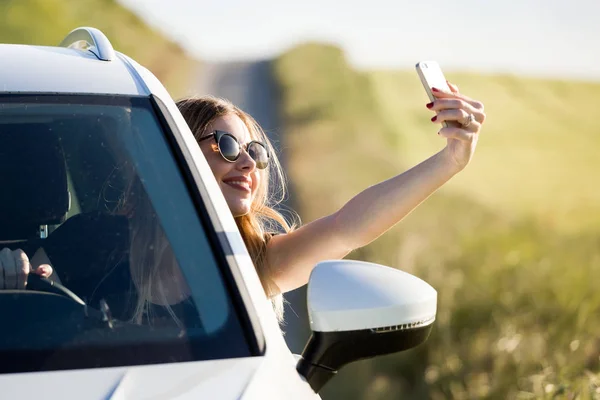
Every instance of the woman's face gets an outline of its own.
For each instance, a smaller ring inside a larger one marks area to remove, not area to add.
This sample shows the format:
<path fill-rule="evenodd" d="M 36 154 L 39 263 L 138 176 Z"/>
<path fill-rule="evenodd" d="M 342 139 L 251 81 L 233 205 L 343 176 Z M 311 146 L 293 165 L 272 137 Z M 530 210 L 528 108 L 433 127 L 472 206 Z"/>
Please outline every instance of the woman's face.
<path fill-rule="evenodd" d="M 208 139 L 200 142 L 200 146 L 208 162 L 232 213 L 236 217 L 249 213 L 253 199 L 260 184 L 260 176 L 255 162 L 246 151 L 242 150 L 238 159 L 234 162 L 228 162 L 221 155 L 214 139 Z M 209 125 L 204 135 L 210 134 L 216 130 L 222 131 L 232 134 L 244 148 L 247 143 L 252 140 L 248 128 L 237 115 L 231 114 L 216 119 Z"/>

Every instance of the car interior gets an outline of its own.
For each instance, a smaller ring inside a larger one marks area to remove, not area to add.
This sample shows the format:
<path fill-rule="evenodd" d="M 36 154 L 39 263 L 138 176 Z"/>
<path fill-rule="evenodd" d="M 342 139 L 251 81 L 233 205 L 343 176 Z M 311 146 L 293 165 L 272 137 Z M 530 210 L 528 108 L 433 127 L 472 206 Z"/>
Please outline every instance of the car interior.
<path fill-rule="evenodd" d="M 0 288 L 0 373 L 183 361 L 231 356 L 248 356 L 250 351 L 236 314 L 231 311 L 230 299 L 220 300 L 215 290 L 194 292 L 178 303 L 147 303 L 140 318 L 138 296 L 140 289 L 135 280 L 132 265 L 143 269 L 148 265 L 157 265 L 161 271 L 171 265 L 179 269 L 181 253 L 190 267 L 196 269 L 192 278 L 200 285 L 215 285 L 217 281 L 207 280 L 205 276 L 219 278 L 218 268 L 214 261 L 204 266 L 201 259 L 208 256 L 199 249 L 186 250 L 199 236 L 190 236 L 184 248 L 180 235 L 189 232 L 179 228 L 177 211 L 181 206 L 174 188 L 161 199 L 151 198 L 147 188 L 153 185 L 155 192 L 169 186 L 160 171 L 166 171 L 164 150 L 148 150 L 147 146 L 158 146 L 162 133 L 147 108 L 96 104 L 102 100 L 91 99 L 92 104 L 80 105 L 77 98 L 71 103 L 31 103 L 14 101 L 0 105 L 0 249 L 23 250 L 29 259 L 52 264 L 53 272 L 49 279 L 29 274 L 25 289 Z M 160 219 L 176 227 L 180 254 L 176 253 Z M 137 234 L 142 231 L 166 239 L 159 242 L 136 242 Z M 208 334 L 199 304 L 205 315 L 218 317 L 206 320 L 220 322 Z M 150 163 L 152 168 L 144 180 L 139 174 L 139 163 Z M 134 119 L 136 112 L 148 115 L 146 125 Z M 134 249 L 138 257 L 135 265 L 132 261 Z M 160 243 L 160 250 L 156 250 L 153 243 Z M 170 174 L 177 173 L 173 165 Z"/>
<path fill-rule="evenodd" d="M 102 329 L 106 324 L 130 319 L 131 308 L 136 299 L 136 293 L 129 271 L 129 233 L 128 218 L 118 213 L 118 205 L 125 189 L 123 174 L 119 173 L 121 160 L 116 160 L 116 153 L 111 150 L 109 134 L 113 121 L 108 117 L 103 121 L 94 116 L 71 116 L 67 118 L 47 118 L 42 122 L 0 123 L 0 183 L 3 192 L 0 219 L 0 244 L 1 248 L 23 249 L 31 260 L 40 248 L 44 250 L 54 270 L 52 279 L 38 279 L 30 273 L 27 290 L 12 290 L 0 291 L 0 307 L 8 320 L 19 321 L 9 333 L 2 335 L 3 346 L 15 349 L 21 345 L 29 349 L 32 344 L 26 332 L 37 329 L 46 331 L 36 342 L 38 347 L 52 346 L 56 340 L 64 342 L 71 333 L 71 340 L 76 340 L 82 324 Z M 57 335 L 52 335 L 49 326 L 57 327 Z"/>

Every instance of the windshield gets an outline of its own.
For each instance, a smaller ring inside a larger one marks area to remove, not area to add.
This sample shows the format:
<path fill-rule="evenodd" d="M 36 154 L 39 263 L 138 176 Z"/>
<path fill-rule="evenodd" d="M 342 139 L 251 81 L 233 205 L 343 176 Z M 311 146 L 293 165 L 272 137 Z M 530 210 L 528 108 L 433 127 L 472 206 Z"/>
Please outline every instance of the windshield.
<path fill-rule="evenodd" d="M 53 272 L 47 280 L 30 276 L 26 287 L 12 287 L 6 264 L 2 272 L 5 278 L 0 291 L 0 372 L 13 372 L 129 365 L 249 356 L 250 350 L 207 237 L 148 98 L 113 96 L 13 96 L 0 96 L 0 188 L 0 250 L 6 252 L 24 251 L 32 266 L 50 264 Z"/>

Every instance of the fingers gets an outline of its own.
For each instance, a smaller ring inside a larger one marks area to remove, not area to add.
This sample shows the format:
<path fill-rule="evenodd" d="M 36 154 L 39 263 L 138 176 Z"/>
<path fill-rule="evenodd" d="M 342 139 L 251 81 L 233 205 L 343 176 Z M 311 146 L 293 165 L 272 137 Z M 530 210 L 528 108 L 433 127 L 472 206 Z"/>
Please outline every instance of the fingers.
<path fill-rule="evenodd" d="M 440 123 L 453 121 L 458 122 L 459 125 L 463 125 L 469 120 L 470 113 L 462 109 L 446 109 L 441 111 L 435 116 L 431 120 L 436 123 Z M 474 113 L 475 120 L 470 123 L 468 127 L 460 126 L 458 128 L 468 131 L 474 132 L 478 132 L 481 127 L 481 123 L 477 119 L 477 117 Z"/>
<path fill-rule="evenodd" d="M 427 104 L 427 108 L 438 113 L 432 120 L 433 122 L 440 123 L 454 121 L 460 125 L 464 125 L 468 123 L 471 114 L 475 119 L 466 126 L 452 126 L 455 128 L 462 129 L 468 132 L 479 132 L 486 119 L 483 104 L 464 96 L 455 93 L 439 92 L 440 96 L 433 102 Z M 456 90 L 458 89 L 453 85 Z"/>
<path fill-rule="evenodd" d="M 13 252 L 13 254 L 16 266 L 16 281 L 15 287 L 18 289 L 25 289 L 27 281 L 27 278 L 30 272 L 31 268 L 29 260 L 26 254 L 20 249 L 18 249 Z"/>
<path fill-rule="evenodd" d="M 30 262 L 25 252 L 20 249 L 12 250 L 5 248 L 0 251 L 0 289 L 25 289 L 26 287 L 27 278 L 31 270 Z M 52 268 L 48 265 L 41 265 L 41 270 L 44 274 L 48 274 L 48 276 L 52 274 Z"/>
<path fill-rule="evenodd" d="M 480 110 L 474 107 L 469 103 L 461 99 L 453 98 L 448 98 L 444 99 L 439 99 L 431 103 L 427 104 L 427 106 L 430 110 L 437 111 L 456 109 L 464 110 L 467 114 L 467 118 L 469 114 L 474 114 L 475 120 L 481 124 L 485 121 L 485 114 Z M 465 119 L 461 120 L 465 122 Z"/>
<path fill-rule="evenodd" d="M 459 91 L 458 86 L 457 86 L 453 84 L 448 81 L 446 81 L 446 82 L 453 93 L 459 93 Z"/>
<path fill-rule="evenodd" d="M 473 107 L 483 113 L 484 109 L 484 105 L 480 102 L 472 99 L 464 95 L 457 92 L 453 93 L 454 92 L 446 92 L 434 87 L 432 90 L 433 95 L 438 99 L 450 99 L 455 98 L 460 99 L 468 103 Z"/>
<path fill-rule="evenodd" d="M 32 272 L 38 275 L 47 278 L 51 276 L 53 272 L 53 271 L 52 267 L 48 264 L 43 264 L 39 266 Z"/>
<path fill-rule="evenodd" d="M 468 131 L 464 129 L 453 127 L 446 127 L 448 128 L 443 128 L 437 133 L 441 136 L 450 139 L 456 139 L 461 141 L 472 142 L 477 139 L 477 132 Z"/>
<path fill-rule="evenodd" d="M 5 248 L 0 251 L 0 260 L 2 268 L 2 280 L 3 280 L 1 288 L 6 289 L 13 289 L 16 287 L 17 277 L 17 270 L 16 261 L 12 251 L 7 248 Z"/>

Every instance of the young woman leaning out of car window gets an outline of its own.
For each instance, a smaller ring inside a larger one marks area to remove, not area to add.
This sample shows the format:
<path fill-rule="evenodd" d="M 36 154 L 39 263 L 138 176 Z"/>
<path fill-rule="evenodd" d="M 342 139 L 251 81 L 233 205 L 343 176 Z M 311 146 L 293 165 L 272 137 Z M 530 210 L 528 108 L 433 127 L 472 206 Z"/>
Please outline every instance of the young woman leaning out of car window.
<path fill-rule="evenodd" d="M 486 117 L 481 103 L 459 93 L 455 86 L 451 85 L 452 93 L 435 91 L 436 100 L 426 106 L 437 113 L 431 122 L 439 124 L 445 121 L 459 121 L 461 127 L 442 127 L 437 133 L 446 140 L 446 147 L 414 167 L 398 175 L 369 187 L 351 199 L 341 208 L 332 214 L 298 227 L 290 226 L 274 207 L 284 196 L 284 180 L 280 165 L 272 146 L 264 132 L 252 117 L 228 101 L 209 96 L 178 100 L 177 105 L 194 135 L 220 187 L 256 267 L 266 294 L 271 300 L 279 318 L 282 319 L 282 294 L 306 284 L 314 266 L 321 260 L 343 258 L 353 250 L 370 243 L 397 223 L 446 182 L 468 165 L 474 153 L 481 129 Z M 4 249 L 0 253 L 0 259 L 4 288 L 23 287 L 29 271 L 45 276 L 51 275 L 53 269 L 48 265 L 32 268 L 23 252 Z M 136 311 L 138 316 L 148 302 L 169 303 L 180 299 L 154 299 L 157 288 L 175 293 L 179 290 L 174 282 L 169 282 L 171 275 L 153 271 L 135 271 L 135 262 L 132 258 L 132 276 L 140 293 Z M 150 269 L 162 268 L 161 262 L 151 263 Z M 154 277 L 154 282 L 145 282 L 145 277 Z"/>
<path fill-rule="evenodd" d="M 446 140 L 446 148 L 405 172 L 370 187 L 358 194 L 334 213 L 296 228 L 289 226 L 283 217 L 273 208 L 284 195 L 283 175 L 273 148 L 264 132 L 252 117 L 228 101 L 208 96 L 182 99 L 177 104 L 200 146 L 223 193 L 253 260 L 267 296 L 272 300 L 279 317 L 282 318 L 282 294 L 306 284 L 315 265 L 322 260 L 342 258 L 354 250 L 370 243 L 398 222 L 448 180 L 467 166 L 473 156 L 481 128 L 486 118 L 482 103 L 460 94 L 455 86 L 451 85 L 452 93 L 434 91 L 437 99 L 425 106 L 438 114 L 431 121 L 440 124 L 445 121 L 459 121 L 461 127 L 442 127 L 438 134 Z M 269 182 L 276 182 L 275 187 L 269 187 Z M 279 194 L 278 198 L 273 198 L 273 193 Z"/>

